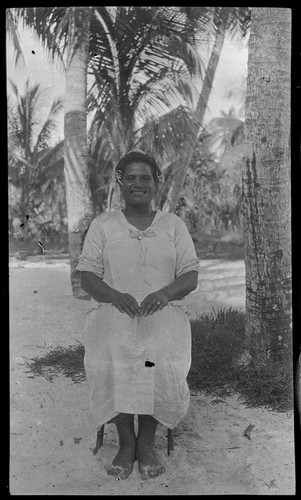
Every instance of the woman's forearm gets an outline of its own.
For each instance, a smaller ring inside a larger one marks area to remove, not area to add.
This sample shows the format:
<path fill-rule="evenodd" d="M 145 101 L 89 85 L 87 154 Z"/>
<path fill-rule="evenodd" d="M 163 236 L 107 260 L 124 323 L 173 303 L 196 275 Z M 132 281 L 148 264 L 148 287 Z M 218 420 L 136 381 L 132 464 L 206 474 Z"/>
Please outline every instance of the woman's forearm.
<path fill-rule="evenodd" d="M 116 290 L 105 283 L 102 279 L 90 272 L 86 271 L 81 271 L 81 280 L 82 288 L 95 299 L 100 302 L 112 303 L 114 296 L 117 292 Z M 159 290 L 165 293 L 169 301 L 181 299 L 184 297 L 196 288 L 198 283 L 198 275 L 197 271 L 190 271 L 177 278 L 169 285 Z"/>
<path fill-rule="evenodd" d="M 159 290 L 163 292 L 167 295 L 169 301 L 173 300 L 177 300 L 181 299 L 198 287 L 198 271 L 190 271 L 175 279 L 171 284 Z"/>
<path fill-rule="evenodd" d="M 100 302 L 105 302 L 109 303 L 112 302 L 112 297 L 115 291 L 115 290 L 105 283 L 102 279 L 95 275 L 91 272 L 85 271 L 81 271 L 81 284 L 83 289 L 95 299 Z"/>

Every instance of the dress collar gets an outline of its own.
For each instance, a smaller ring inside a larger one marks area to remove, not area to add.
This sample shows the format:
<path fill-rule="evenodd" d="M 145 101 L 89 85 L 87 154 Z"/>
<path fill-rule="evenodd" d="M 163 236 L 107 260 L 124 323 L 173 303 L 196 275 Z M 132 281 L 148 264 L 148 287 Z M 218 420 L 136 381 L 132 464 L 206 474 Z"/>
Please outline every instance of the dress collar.
<path fill-rule="evenodd" d="M 123 209 L 119 209 L 118 211 L 121 219 L 122 219 L 125 224 L 131 228 L 135 229 L 135 231 L 139 231 L 139 233 L 143 233 L 147 231 L 154 226 L 163 215 L 163 213 L 162 211 L 158 209 L 152 222 L 146 229 L 142 230 L 140 230 L 133 225 L 129 223 L 127 219 L 122 210 Z"/>

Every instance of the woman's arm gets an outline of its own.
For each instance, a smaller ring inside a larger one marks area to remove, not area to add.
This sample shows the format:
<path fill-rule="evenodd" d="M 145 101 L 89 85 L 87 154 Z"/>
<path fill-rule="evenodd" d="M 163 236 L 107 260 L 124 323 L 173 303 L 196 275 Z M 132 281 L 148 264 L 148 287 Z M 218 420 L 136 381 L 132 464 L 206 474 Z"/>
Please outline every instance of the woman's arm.
<path fill-rule="evenodd" d="M 87 271 L 81 271 L 81 284 L 83 289 L 88 293 L 95 299 L 100 302 L 112 303 L 119 311 L 127 313 L 130 317 L 139 316 L 140 314 L 140 309 L 138 304 L 135 298 L 131 295 L 126 293 L 122 293 L 113 288 L 108 285 L 100 278 L 91 272 Z"/>
<path fill-rule="evenodd" d="M 140 307 L 141 315 L 148 316 L 146 315 L 151 314 L 158 310 L 160 310 L 167 305 L 169 301 L 180 299 L 184 297 L 196 288 L 198 284 L 198 271 L 190 271 L 183 274 L 177 278 L 169 285 L 159 290 L 148 295 L 142 302 Z"/>
<path fill-rule="evenodd" d="M 183 274 L 177 278 L 169 285 L 161 289 L 160 291 L 166 293 L 169 301 L 174 300 L 181 299 L 197 288 L 198 282 L 198 271 L 190 271 Z"/>
<path fill-rule="evenodd" d="M 100 278 L 91 272 L 87 271 L 81 271 L 81 284 L 83 289 L 88 293 L 95 299 L 100 302 L 104 302 L 111 303 L 111 297 L 115 290 L 108 285 Z"/>

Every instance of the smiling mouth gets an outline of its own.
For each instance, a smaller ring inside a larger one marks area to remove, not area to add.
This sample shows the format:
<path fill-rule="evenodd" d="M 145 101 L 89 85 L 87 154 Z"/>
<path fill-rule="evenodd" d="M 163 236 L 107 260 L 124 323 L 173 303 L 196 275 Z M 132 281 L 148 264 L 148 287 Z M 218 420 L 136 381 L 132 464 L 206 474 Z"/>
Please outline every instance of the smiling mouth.
<path fill-rule="evenodd" d="M 138 195 L 142 194 L 146 194 L 146 191 L 131 191 L 131 194 L 140 194 Z"/>

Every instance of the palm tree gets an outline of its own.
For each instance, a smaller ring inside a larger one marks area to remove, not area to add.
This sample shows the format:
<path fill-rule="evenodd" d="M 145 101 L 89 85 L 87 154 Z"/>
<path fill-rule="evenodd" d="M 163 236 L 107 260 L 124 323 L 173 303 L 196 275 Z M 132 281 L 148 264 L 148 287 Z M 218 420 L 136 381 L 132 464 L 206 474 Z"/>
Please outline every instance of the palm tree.
<path fill-rule="evenodd" d="M 289 8 L 252 8 L 251 30 L 249 48 L 248 72 L 245 129 L 245 143 L 246 149 L 243 178 L 245 241 L 246 287 L 246 333 L 251 353 L 255 358 L 286 359 L 287 354 L 291 355 L 291 245 L 290 148 L 290 62 L 291 40 L 291 13 Z"/>
<path fill-rule="evenodd" d="M 189 7 L 183 8 L 148 7 L 136 8 L 131 7 L 63 8 L 47 8 L 17 9 L 17 17 L 21 17 L 26 24 L 35 28 L 36 32 L 53 54 L 61 55 L 65 63 L 67 85 L 65 127 L 65 173 L 69 231 L 71 274 L 73 292 L 77 297 L 82 295 L 78 275 L 75 268 L 88 222 L 92 217 L 93 211 L 89 181 L 86 144 L 81 138 L 85 137 L 85 119 L 86 73 L 88 61 L 88 48 L 91 67 L 98 84 L 91 88 L 91 100 L 98 102 L 99 112 L 94 121 L 94 129 L 106 130 L 105 116 L 114 115 L 113 126 L 108 130 L 116 135 L 115 147 L 118 157 L 130 147 L 134 137 L 133 130 L 138 128 L 140 114 L 145 122 L 145 116 L 151 102 L 158 115 L 170 112 L 171 107 L 175 107 L 175 97 L 186 114 L 181 93 L 175 86 L 175 75 L 177 75 L 178 89 L 189 88 L 187 76 L 202 68 L 193 48 L 199 24 L 208 22 L 208 8 Z M 131 37 L 130 45 L 126 44 L 128 28 L 136 35 Z M 88 41 L 89 26 L 91 26 L 89 48 Z M 108 142 L 112 141 L 114 134 L 110 133 Z M 67 47 L 67 58 L 62 56 Z M 178 157 L 176 163 L 183 164 Z M 147 117 L 153 119 L 154 113 Z"/>
<path fill-rule="evenodd" d="M 64 127 L 65 139 L 64 143 L 65 155 L 64 167 L 68 225 L 68 234 L 72 292 L 78 298 L 87 297 L 80 284 L 80 273 L 75 270 L 81 250 L 84 237 L 88 226 L 93 217 L 93 209 L 89 181 L 90 176 L 87 161 L 86 126 L 87 63 L 88 65 L 89 49 L 90 7 L 81 8 L 73 7 L 66 8 L 54 7 L 46 8 L 24 8 L 11 10 L 11 16 L 14 21 L 21 20 L 25 25 L 34 29 L 37 36 L 43 41 L 53 58 L 57 56 L 62 60 L 65 68 L 66 80 Z"/>
<path fill-rule="evenodd" d="M 194 115 L 195 122 L 198 123 L 199 127 L 193 139 L 193 144 L 189 143 L 185 147 L 182 161 L 178 164 L 178 168 L 175 170 L 173 182 L 170 188 L 163 210 L 173 212 L 176 208 L 180 196 L 182 192 L 188 169 L 191 161 L 198 136 L 203 131 L 202 126 L 215 74 L 224 42 L 226 32 L 229 31 L 232 33 L 238 30 L 245 36 L 248 30 L 250 17 L 249 9 L 244 7 L 234 8 L 221 8 L 219 7 L 215 9 L 213 20 L 213 26 L 215 30 L 215 36 L 212 51 L 209 60 L 200 96 Z"/>
<path fill-rule="evenodd" d="M 145 145 L 146 128 L 148 135 L 153 124 L 161 118 L 172 130 L 175 136 L 179 125 L 183 125 L 180 120 L 174 121 L 176 114 L 170 112 L 176 107 L 186 113 L 186 93 L 197 93 L 193 86 L 192 76 L 200 76 L 202 67 L 200 59 L 195 50 L 197 37 L 200 24 L 208 20 L 208 8 L 202 8 L 197 11 L 198 17 L 191 15 L 191 10 L 174 7 L 117 7 L 109 9 L 104 7 L 95 9 L 95 15 L 91 22 L 90 67 L 92 84 L 88 107 L 91 112 L 97 108 L 90 130 L 90 154 L 95 172 L 99 177 L 98 182 L 94 182 L 94 190 L 104 193 L 104 179 L 108 181 L 112 167 L 126 151 L 138 145 L 149 151 L 149 144 Z M 157 134 L 153 145 L 157 145 L 155 156 L 162 158 L 161 152 L 162 144 L 169 147 L 170 143 L 164 133 L 159 138 Z M 99 204 L 103 204 L 103 196 L 100 196 Z M 188 131 L 181 127 L 188 137 Z"/>
<path fill-rule="evenodd" d="M 57 176 L 61 166 L 57 153 L 61 146 L 61 142 L 53 143 L 52 135 L 57 125 L 57 117 L 62 111 L 62 101 L 58 99 L 53 102 L 46 116 L 41 116 L 41 108 L 45 103 L 45 97 L 40 85 L 31 85 L 27 79 L 24 90 L 21 95 L 16 85 L 10 81 L 13 95 L 8 101 L 8 148 L 9 182 L 20 191 L 19 216 L 23 221 L 27 215 L 34 216 L 34 208 L 37 201 L 38 191 L 45 193 L 50 187 L 50 180 Z"/>
<path fill-rule="evenodd" d="M 149 90 L 149 85 L 158 81 L 158 72 L 161 76 L 165 73 L 168 80 L 168 72 L 176 65 L 179 73 L 184 62 L 189 68 L 199 64 L 193 53 L 191 42 L 195 35 L 191 28 L 195 22 L 190 9 L 166 8 L 148 7 L 138 8 L 134 7 L 116 8 L 112 7 L 66 8 L 52 7 L 48 8 L 14 9 L 14 16 L 33 28 L 53 56 L 58 54 L 65 63 L 66 74 L 65 129 L 65 176 L 69 234 L 69 244 L 72 288 L 75 296 L 81 297 L 83 293 L 80 286 L 79 276 L 75 269 L 85 232 L 93 213 L 90 187 L 86 145 L 85 103 L 87 83 L 86 79 L 89 56 L 94 74 L 99 81 L 104 83 L 99 92 L 103 92 L 103 101 L 100 93 L 100 112 L 104 106 L 115 114 L 116 130 L 121 129 L 118 139 L 121 148 L 128 148 L 133 129 L 133 111 L 139 99 Z M 129 27 L 136 35 L 132 39 L 130 47 L 126 45 L 126 35 L 125 30 Z M 140 56 L 140 72 L 144 71 L 144 82 L 137 78 L 137 60 Z M 129 85 L 137 90 L 131 101 L 126 98 L 130 96 Z M 122 55 L 117 62 L 115 41 L 118 34 L 118 53 Z M 111 87 L 115 80 L 115 95 Z M 97 123 L 103 124 L 103 115 Z M 119 30 L 114 26 L 115 20 Z M 182 43 L 185 38 L 187 44 Z"/>
<path fill-rule="evenodd" d="M 89 50 L 90 8 L 71 7 L 68 13 L 67 55 L 66 60 L 66 84 L 64 130 L 65 142 L 65 180 L 68 223 L 68 233 L 71 274 L 71 283 L 74 296 L 78 298 L 83 298 L 87 296 L 81 287 L 80 274 L 76 268 L 81 251 L 85 234 L 94 214 L 90 186 L 90 174 L 87 161 L 86 116 L 87 72 Z"/>

